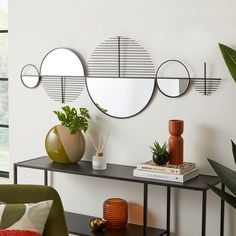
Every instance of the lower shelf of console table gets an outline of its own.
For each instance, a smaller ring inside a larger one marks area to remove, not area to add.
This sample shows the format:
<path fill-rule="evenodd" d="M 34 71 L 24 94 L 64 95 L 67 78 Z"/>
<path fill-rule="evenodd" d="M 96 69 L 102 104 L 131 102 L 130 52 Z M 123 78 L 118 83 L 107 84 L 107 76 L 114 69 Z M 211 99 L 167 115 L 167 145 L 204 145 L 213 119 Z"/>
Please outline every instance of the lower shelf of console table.
<path fill-rule="evenodd" d="M 143 227 L 139 225 L 132 224 L 128 224 L 125 228 L 119 229 L 107 229 L 103 231 L 95 232 L 91 232 L 88 222 L 93 216 L 82 215 L 69 212 L 65 212 L 69 233 L 76 235 L 85 236 L 142 236 L 143 234 Z M 147 235 L 150 236 L 160 236 L 165 235 L 167 231 L 166 230 L 148 227 L 147 230 Z"/>

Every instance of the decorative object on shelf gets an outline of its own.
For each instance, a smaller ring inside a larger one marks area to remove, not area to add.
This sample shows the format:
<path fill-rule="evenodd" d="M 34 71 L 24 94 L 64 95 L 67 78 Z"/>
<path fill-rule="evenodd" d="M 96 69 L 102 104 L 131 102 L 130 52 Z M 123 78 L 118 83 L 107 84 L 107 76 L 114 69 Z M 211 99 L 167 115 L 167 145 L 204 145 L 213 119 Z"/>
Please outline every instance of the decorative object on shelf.
<path fill-rule="evenodd" d="M 191 78 L 193 86 L 194 86 L 195 90 L 204 95 L 209 95 L 217 90 L 220 84 L 221 80 L 220 78 L 208 78 L 207 76 L 206 63 L 204 63 L 204 77 L 202 78 Z"/>
<path fill-rule="evenodd" d="M 169 151 L 170 159 L 169 163 L 171 164 L 178 165 L 182 165 L 183 163 L 183 148 L 184 142 L 182 137 L 181 136 L 183 132 L 184 128 L 184 121 L 182 120 L 169 120 L 169 132 L 171 136 L 170 135 L 169 142 Z"/>
<path fill-rule="evenodd" d="M 94 231 L 99 231 L 103 230 L 106 225 L 107 220 L 103 218 L 93 218 L 89 220 L 89 225 L 93 232 Z"/>
<path fill-rule="evenodd" d="M 110 133 L 109 131 L 103 139 L 102 134 L 102 133 L 101 130 L 99 136 L 98 145 L 97 143 L 93 137 L 94 136 L 90 135 L 90 138 L 93 145 L 96 151 L 96 156 L 95 154 L 92 158 L 92 168 L 95 170 L 103 170 L 107 168 L 106 162 L 106 158 L 103 155 L 103 151 L 108 139 Z"/>
<path fill-rule="evenodd" d="M 45 146 L 49 157 L 54 161 L 60 163 L 75 163 L 79 161 L 83 157 L 85 150 L 85 141 L 84 136 L 81 131 L 85 132 L 88 128 L 88 120 L 90 117 L 88 110 L 85 108 L 80 108 L 80 113 L 78 113 L 76 109 L 68 106 L 62 107 L 63 112 L 58 111 L 54 111 L 62 125 L 57 125 L 50 129 L 46 137 L 45 142 Z"/>
<path fill-rule="evenodd" d="M 73 51 L 69 49 L 65 48 L 56 48 L 47 53 L 41 63 L 40 70 L 40 74 L 42 79 L 42 83 L 49 97 L 55 101 L 59 101 L 62 103 L 71 102 L 75 100 L 81 93 L 85 85 L 85 76 L 82 61 L 78 55 Z"/>
<path fill-rule="evenodd" d="M 116 37 L 112 37 L 106 40 L 96 47 L 89 60 L 87 66 L 87 72 L 86 83 L 89 95 L 94 103 L 101 111 L 110 116 L 117 118 L 128 118 L 138 114 L 148 105 L 153 95 L 155 88 L 155 67 L 147 51 L 134 40 L 127 37 L 119 36 Z"/>
<path fill-rule="evenodd" d="M 138 170 L 144 170 L 155 171 L 161 173 L 177 174 L 182 175 L 189 172 L 190 171 L 196 168 L 196 164 L 194 163 L 188 162 L 184 162 L 183 165 L 175 165 L 167 164 L 163 166 L 156 165 L 156 163 L 153 163 L 155 162 L 151 160 L 146 162 L 138 164 L 137 167 Z"/>
<path fill-rule="evenodd" d="M 146 170 L 141 170 L 136 168 L 136 169 L 133 170 L 133 176 L 137 177 L 153 179 L 161 180 L 165 181 L 178 182 L 183 183 L 198 176 L 199 175 L 198 168 L 195 168 L 183 174 L 164 173 L 162 172 Z"/>
<path fill-rule="evenodd" d="M 106 228 L 122 228 L 126 226 L 128 221 L 128 204 L 124 199 L 118 198 L 110 198 L 103 202 L 103 218 L 107 220 Z"/>
<path fill-rule="evenodd" d="M 31 64 L 26 64 L 22 69 L 20 74 L 21 80 L 24 86 L 28 88 L 33 88 L 37 87 L 40 81 L 41 77 L 40 77 L 38 69 L 33 65 Z"/>
<path fill-rule="evenodd" d="M 209 162 L 216 173 L 219 177 L 222 182 L 233 194 L 233 195 L 224 191 L 224 189 L 219 189 L 219 188 L 209 184 L 210 188 L 220 197 L 229 204 L 236 209 L 236 171 L 235 171 L 224 166 L 213 160 L 209 159 L 208 160 Z M 236 164 L 236 147 L 235 143 L 231 140 L 233 156 L 234 157 L 234 161 Z"/>
<path fill-rule="evenodd" d="M 161 93 L 168 97 L 170 97 L 174 98 L 179 97 L 186 93 L 189 87 L 190 83 L 190 76 L 189 72 L 187 68 L 181 61 L 175 60 L 168 60 L 164 62 L 158 67 L 156 74 L 157 81 L 157 85 Z M 171 76 L 174 72 L 175 76 Z M 186 74 L 187 72 L 187 76 L 186 78 Z"/>
<path fill-rule="evenodd" d="M 235 82 L 236 82 L 236 51 L 233 49 L 225 45 L 221 44 L 219 44 L 220 49 L 223 56 L 225 62 L 231 75 Z"/>
<path fill-rule="evenodd" d="M 169 160 L 169 153 L 167 151 L 167 145 L 165 142 L 161 148 L 160 144 L 156 141 L 154 141 L 153 146 L 149 147 L 151 150 L 153 154 L 153 162 L 154 160 L 155 164 L 160 165 L 165 165 Z"/>

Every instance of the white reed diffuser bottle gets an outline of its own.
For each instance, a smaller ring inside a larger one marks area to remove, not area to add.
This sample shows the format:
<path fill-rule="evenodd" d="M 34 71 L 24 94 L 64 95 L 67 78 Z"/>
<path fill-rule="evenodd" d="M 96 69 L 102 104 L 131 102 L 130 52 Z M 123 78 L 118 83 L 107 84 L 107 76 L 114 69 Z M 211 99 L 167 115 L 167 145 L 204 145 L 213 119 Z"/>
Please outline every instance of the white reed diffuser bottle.
<path fill-rule="evenodd" d="M 98 146 L 92 136 L 90 134 L 91 141 L 96 151 L 96 156 L 95 154 L 92 158 L 92 168 L 95 170 L 105 170 L 107 168 L 106 159 L 103 154 L 103 150 L 108 138 L 110 134 L 109 131 L 103 140 L 102 138 L 102 134 L 100 130 L 99 141 Z"/>
<path fill-rule="evenodd" d="M 92 158 L 92 168 L 95 170 L 103 170 L 107 168 L 106 162 L 106 158 L 104 157 L 102 152 L 96 152 L 96 156 L 95 154 Z"/>

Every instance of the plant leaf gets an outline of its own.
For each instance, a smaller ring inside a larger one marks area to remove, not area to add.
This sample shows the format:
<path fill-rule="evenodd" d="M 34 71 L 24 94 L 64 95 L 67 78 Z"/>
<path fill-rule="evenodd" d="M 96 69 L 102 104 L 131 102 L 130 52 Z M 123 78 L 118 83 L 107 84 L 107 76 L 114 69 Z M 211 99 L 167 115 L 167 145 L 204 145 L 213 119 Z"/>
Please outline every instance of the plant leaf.
<path fill-rule="evenodd" d="M 223 183 L 228 187 L 230 191 L 236 195 L 236 172 L 222 165 L 217 162 L 210 159 L 208 159 L 208 160 L 212 167 L 215 171 Z"/>
<path fill-rule="evenodd" d="M 236 197 L 235 197 L 228 193 L 223 191 L 220 189 L 214 186 L 208 184 L 209 187 L 220 197 L 229 204 L 235 208 L 236 208 Z"/>
<path fill-rule="evenodd" d="M 235 143 L 231 140 L 232 146 L 232 150 L 234 158 L 235 163 L 236 165 L 236 147 Z"/>
<path fill-rule="evenodd" d="M 235 82 L 236 82 L 236 51 L 233 49 L 225 45 L 221 44 L 219 44 L 220 49 L 224 59 L 229 71 Z"/>

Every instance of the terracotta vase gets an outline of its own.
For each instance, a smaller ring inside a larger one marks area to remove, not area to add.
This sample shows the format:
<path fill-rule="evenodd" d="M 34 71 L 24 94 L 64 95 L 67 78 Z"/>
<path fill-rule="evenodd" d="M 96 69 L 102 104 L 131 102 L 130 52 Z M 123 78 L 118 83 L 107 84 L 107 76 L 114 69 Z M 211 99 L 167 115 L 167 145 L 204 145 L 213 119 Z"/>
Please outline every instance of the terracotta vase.
<path fill-rule="evenodd" d="M 49 157 L 55 162 L 62 163 L 75 163 L 79 161 L 83 156 L 85 151 L 85 140 L 83 135 L 80 131 L 75 134 L 71 134 L 69 128 L 65 127 L 66 126 L 57 125 L 52 128 L 48 133 L 45 140 L 45 147 Z"/>
<path fill-rule="evenodd" d="M 184 121 L 182 120 L 169 120 L 169 132 L 171 136 L 170 135 L 169 142 L 169 153 L 170 157 L 169 164 L 178 165 L 182 165 L 183 163 L 183 144 L 184 142 L 182 137 L 181 136 L 183 132 L 184 128 Z"/>

